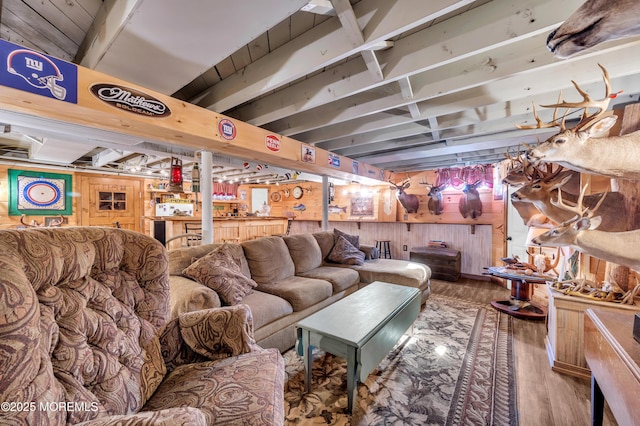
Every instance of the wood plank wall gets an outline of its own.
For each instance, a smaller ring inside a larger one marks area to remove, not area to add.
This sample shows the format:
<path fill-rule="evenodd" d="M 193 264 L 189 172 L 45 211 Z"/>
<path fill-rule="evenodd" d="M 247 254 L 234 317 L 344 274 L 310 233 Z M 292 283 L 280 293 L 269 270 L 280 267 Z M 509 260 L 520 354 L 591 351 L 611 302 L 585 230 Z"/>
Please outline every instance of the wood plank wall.
<path fill-rule="evenodd" d="M 493 264 L 492 255 L 492 225 L 475 225 L 475 233 L 472 233 L 472 226 L 463 224 L 420 224 L 412 223 L 409 228 L 406 223 L 361 223 L 359 228 L 356 222 L 335 222 L 329 221 L 329 230 L 336 228 L 347 233 L 360 236 L 360 241 L 365 244 L 375 245 L 376 240 L 389 240 L 393 258 L 409 260 L 410 251 L 412 247 L 425 246 L 429 240 L 442 240 L 448 243 L 449 247 L 460 251 L 462 263 L 461 270 L 462 274 L 481 276 L 484 268 Z M 309 233 L 318 232 L 322 230 L 319 222 L 293 220 L 290 234 Z M 403 245 L 407 245 L 407 251 L 403 251 Z"/>

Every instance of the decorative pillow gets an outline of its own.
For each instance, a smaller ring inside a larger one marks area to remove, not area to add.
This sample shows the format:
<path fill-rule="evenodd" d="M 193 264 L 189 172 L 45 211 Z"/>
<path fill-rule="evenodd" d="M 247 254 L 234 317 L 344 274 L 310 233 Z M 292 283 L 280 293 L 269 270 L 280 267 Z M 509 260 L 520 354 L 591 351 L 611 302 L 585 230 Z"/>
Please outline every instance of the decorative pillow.
<path fill-rule="evenodd" d="M 183 275 L 193 279 L 217 292 L 223 302 L 228 305 L 236 305 L 257 286 L 257 283 L 243 274 L 240 266 L 233 257 L 231 248 L 228 244 L 224 244 L 196 261 L 183 270 Z"/>
<path fill-rule="evenodd" d="M 340 236 L 334 246 L 328 257 L 329 260 L 343 264 L 356 265 L 360 265 L 364 264 L 365 254 L 348 241 L 344 236 Z"/>
<path fill-rule="evenodd" d="M 360 236 L 347 234 L 335 228 L 334 229 L 334 241 L 337 242 L 340 236 L 344 237 L 351 245 L 353 245 L 358 250 L 360 246 L 359 241 L 359 237 Z"/>

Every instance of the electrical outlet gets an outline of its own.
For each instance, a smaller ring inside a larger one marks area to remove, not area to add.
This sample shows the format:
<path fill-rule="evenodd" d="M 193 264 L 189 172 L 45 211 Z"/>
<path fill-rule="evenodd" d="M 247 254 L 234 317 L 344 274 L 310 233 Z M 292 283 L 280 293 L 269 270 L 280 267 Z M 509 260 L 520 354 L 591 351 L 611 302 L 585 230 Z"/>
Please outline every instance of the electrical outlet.
<path fill-rule="evenodd" d="M 407 251 L 407 245 L 403 245 L 403 251 Z"/>

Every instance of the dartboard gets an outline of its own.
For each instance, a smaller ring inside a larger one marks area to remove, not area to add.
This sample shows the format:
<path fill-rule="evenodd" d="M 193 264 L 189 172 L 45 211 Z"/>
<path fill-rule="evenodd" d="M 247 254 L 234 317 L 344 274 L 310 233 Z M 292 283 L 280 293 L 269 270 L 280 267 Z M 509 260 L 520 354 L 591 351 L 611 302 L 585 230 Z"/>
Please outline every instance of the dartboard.
<path fill-rule="evenodd" d="M 22 208 L 45 208 L 58 207 L 63 197 L 64 192 L 63 183 L 56 180 L 47 180 L 36 178 L 25 178 L 20 192 L 21 198 L 20 203 Z"/>
<path fill-rule="evenodd" d="M 61 195 L 59 188 L 49 182 L 41 181 L 36 181 L 26 185 L 23 192 L 26 201 L 39 206 L 50 206 L 56 203 L 60 199 Z"/>

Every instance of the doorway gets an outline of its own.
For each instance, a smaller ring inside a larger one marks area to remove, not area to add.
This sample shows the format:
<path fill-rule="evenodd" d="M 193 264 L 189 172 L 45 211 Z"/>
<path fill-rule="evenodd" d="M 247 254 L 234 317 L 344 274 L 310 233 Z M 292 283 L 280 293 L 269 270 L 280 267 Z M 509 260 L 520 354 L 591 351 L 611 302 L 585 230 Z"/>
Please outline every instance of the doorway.
<path fill-rule="evenodd" d="M 79 175 L 81 192 L 80 203 L 81 208 L 80 225 L 85 226 L 99 226 L 112 227 L 116 226 L 140 232 L 141 212 L 141 181 L 136 179 L 112 178 L 94 175 Z"/>

